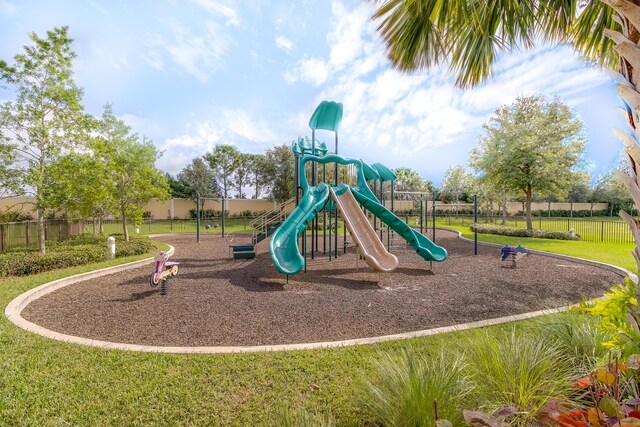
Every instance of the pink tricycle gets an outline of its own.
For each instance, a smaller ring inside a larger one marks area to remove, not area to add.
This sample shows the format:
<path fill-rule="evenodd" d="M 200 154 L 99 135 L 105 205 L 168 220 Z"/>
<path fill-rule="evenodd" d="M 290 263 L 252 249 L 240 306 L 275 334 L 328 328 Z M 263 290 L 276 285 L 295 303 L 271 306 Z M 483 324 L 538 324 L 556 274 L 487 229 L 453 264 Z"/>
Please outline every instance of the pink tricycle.
<path fill-rule="evenodd" d="M 166 294 L 166 282 L 169 277 L 176 276 L 178 271 L 178 263 L 169 261 L 169 256 L 165 251 L 161 251 L 154 257 L 155 263 L 155 269 L 150 278 L 150 284 L 152 288 L 156 288 L 158 284 L 162 282 L 161 294 Z"/>

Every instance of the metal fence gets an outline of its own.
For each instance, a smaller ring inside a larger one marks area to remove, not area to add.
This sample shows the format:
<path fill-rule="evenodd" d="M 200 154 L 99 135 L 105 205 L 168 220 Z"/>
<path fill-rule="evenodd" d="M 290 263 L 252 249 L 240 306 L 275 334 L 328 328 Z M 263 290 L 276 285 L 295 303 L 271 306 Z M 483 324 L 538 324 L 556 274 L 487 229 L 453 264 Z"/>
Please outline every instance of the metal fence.
<path fill-rule="evenodd" d="M 16 248 L 38 248 L 39 244 L 38 237 L 38 223 L 35 221 L 26 221 L 28 222 L 0 223 L 0 252 L 3 251 Z M 71 223 L 66 220 L 50 220 L 45 222 L 45 237 L 47 241 L 55 241 L 63 239 L 72 234 L 76 234 L 79 230 L 78 226 Z"/>
<path fill-rule="evenodd" d="M 572 218 L 536 217 L 532 219 L 533 221 L 533 227 L 549 231 L 570 231 L 571 228 L 585 241 L 629 244 L 634 242 L 632 234 L 628 225 L 623 221 L 614 217 L 604 219 L 603 217 L 583 218 Z M 436 226 L 458 225 L 463 226 L 469 226 L 473 225 L 473 216 L 461 216 L 445 215 L 436 217 Z M 520 216 L 516 217 L 508 217 L 505 225 L 509 227 L 522 228 L 526 228 L 526 222 L 524 217 Z M 485 218 L 478 217 L 478 224 L 489 223 L 502 224 L 501 218 L 496 217 L 493 221 L 489 221 Z"/>
<path fill-rule="evenodd" d="M 155 234 L 196 232 L 196 219 L 161 219 L 145 218 L 142 223 L 138 227 L 137 233 L 144 234 Z M 252 215 L 245 217 L 225 217 L 225 232 L 232 233 L 253 233 L 249 223 L 255 218 Z M 222 227 L 222 217 L 201 218 L 201 232 L 217 233 L 221 233 Z M 101 223 L 105 234 L 123 234 L 122 222 L 118 220 L 105 220 Z M 99 225 L 98 221 L 86 220 L 83 225 L 83 233 L 99 233 Z M 129 224 L 128 231 L 131 235 L 136 233 L 136 226 Z"/>
<path fill-rule="evenodd" d="M 627 224 L 620 219 L 599 217 L 589 218 L 561 218 L 535 217 L 533 221 L 533 227 L 551 231 L 568 231 L 572 228 L 585 241 L 630 244 L 634 242 L 632 234 Z M 0 223 L 0 251 L 16 248 L 38 248 L 38 224 L 34 221 L 14 223 Z M 196 233 L 196 219 L 168 219 L 156 219 L 146 218 L 138 228 L 137 232 L 141 234 Z M 78 223 L 72 223 L 66 220 L 50 220 L 45 222 L 46 237 L 47 241 L 56 241 L 74 234 L 99 232 L 98 222 L 90 220 Z M 243 234 L 253 232 L 249 223 L 255 217 L 225 217 L 225 232 Z M 436 226 L 443 227 L 455 225 L 470 227 L 473 223 L 473 216 L 457 215 L 437 215 Z M 201 233 L 222 233 L 222 217 L 201 219 Z M 116 220 L 104 220 L 102 231 L 106 234 L 123 234 L 122 223 Z M 508 217 L 506 225 L 510 227 L 527 228 L 524 216 Z M 413 215 L 401 215 L 412 227 L 420 228 L 420 219 Z M 479 223 L 488 223 L 501 224 L 501 218 L 495 217 L 491 222 L 484 217 L 478 217 Z M 432 227 L 432 217 L 422 219 L 422 227 Z M 128 225 L 129 234 L 136 234 L 135 226 Z"/>

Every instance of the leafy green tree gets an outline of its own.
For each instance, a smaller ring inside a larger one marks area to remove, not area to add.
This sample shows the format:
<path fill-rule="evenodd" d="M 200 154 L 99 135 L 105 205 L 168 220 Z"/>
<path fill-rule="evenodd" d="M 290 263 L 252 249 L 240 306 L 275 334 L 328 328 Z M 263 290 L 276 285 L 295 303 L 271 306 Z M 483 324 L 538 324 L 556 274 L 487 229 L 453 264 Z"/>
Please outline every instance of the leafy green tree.
<path fill-rule="evenodd" d="M 574 179 L 568 192 L 567 201 L 574 203 L 585 203 L 590 201 L 593 191 L 591 187 L 591 174 L 585 171 L 578 171 L 575 175 Z"/>
<path fill-rule="evenodd" d="M 620 171 L 616 168 L 611 168 L 597 178 L 593 191 L 592 199 L 594 202 L 609 203 L 611 213 L 623 210 L 630 213 L 633 206 L 633 200 L 626 189 L 624 184 L 620 177 Z"/>
<path fill-rule="evenodd" d="M 480 145 L 471 151 L 471 165 L 480 173 L 481 180 L 499 188 L 503 188 L 514 194 L 522 194 L 525 199 L 525 215 L 528 230 L 532 230 L 531 205 L 534 194 L 556 194 L 565 197 L 576 177 L 576 170 L 585 145 L 582 122 L 576 118 L 568 106 L 557 101 L 547 102 L 541 96 L 518 97 L 514 104 L 498 108 L 492 118 L 483 126 L 484 132 L 480 139 Z"/>
<path fill-rule="evenodd" d="M 190 199 L 196 200 L 198 193 L 202 197 L 219 197 L 220 193 L 217 184 L 214 173 L 205 161 L 201 158 L 195 158 L 190 165 L 188 165 L 178 174 L 178 181 L 183 184 L 185 188 L 185 192 Z M 201 204 L 204 205 L 204 199 Z"/>
<path fill-rule="evenodd" d="M 224 198 L 228 198 L 233 176 L 236 171 L 241 153 L 237 149 L 235 146 L 229 145 L 217 145 L 211 153 L 205 154 L 204 158 L 209 164 L 210 168 L 214 171 Z"/>
<path fill-rule="evenodd" d="M 252 161 L 253 159 L 251 154 L 239 153 L 237 160 L 237 164 L 233 178 L 233 184 L 237 189 L 236 199 L 242 199 L 246 198 L 246 194 L 243 192 L 243 188 L 247 186 L 251 183 L 251 177 Z"/>
<path fill-rule="evenodd" d="M 629 106 L 628 120 L 632 133 L 639 127 L 640 118 L 636 113 L 640 106 L 640 93 L 636 88 L 640 81 L 640 47 L 640 0 L 583 0 L 522 2 L 482 1 L 466 2 L 431 0 L 383 0 L 373 16 L 379 23 L 378 29 L 387 47 L 388 57 L 397 68 L 408 71 L 427 69 L 447 61 L 460 87 L 475 86 L 490 76 L 494 60 L 500 51 L 507 52 L 521 47 L 528 48 L 536 41 L 572 44 L 585 59 L 619 71 L 622 82 L 617 85 L 617 91 Z M 631 171 L 640 171 L 640 153 L 634 136 L 628 132 L 618 131 L 617 135 L 624 145 L 632 166 Z M 635 219 L 621 211 L 620 213 L 632 230 L 636 244 L 633 254 L 640 269 L 640 230 Z M 634 172 L 621 178 L 636 204 L 640 206 L 640 187 L 637 176 Z"/>
<path fill-rule="evenodd" d="M 424 192 L 431 193 L 434 189 L 432 183 L 422 178 L 417 171 L 407 167 L 398 167 L 394 172 L 396 175 L 395 190 L 399 191 L 414 192 Z"/>
<path fill-rule="evenodd" d="M 259 154 L 248 154 L 250 163 L 249 172 L 249 184 L 253 186 L 255 190 L 254 196 L 251 198 L 258 199 L 267 186 L 269 181 L 268 170 L 268 166 L 266 162 L 266 156 Z"/>
<path fill-rule="evenodd" d="M 445 173 L 440 191 L 440 199 L 443 201 L 452 201 L 455 205 L 455 211 L 457 215 L 458 208 L 457 204 L 462 200 L 466 200 L 470 193 L 473 191 L 474 179 L 464 166 L 459 165 L 457 166 L 449 167 Z"/>
<path fill-rule="evenodd" d="M 269 185 L 270 197 L 278 202 L 282 202 L 294 197 L 295 185 L 294 179 L 295 167 L 295 162 L 294 155 L 291 149 L 288 145 L 284 145 L 276 146 L 266 151 L 265 158 L 265 162 Z"/>
<path fill-rule="evenodd" d="M 175 178 L 169 173 L 165 173 L 164 177 L 167 182 L 169 186 L 169 191 L 172 198 L 189 198 L 190 196 L 186 184 Z"/>
<path fill-rule="evenodd" d="M 111 177 L 106 164 L 91 153 L 78 153 L 70 152 L 48 166 L 46 187 L 52 204 L 65 209 L 72 214 L 76 214 L 83 218 L 91 218 L 98 219 L 99 233 L 103 232 L 103 218 L 112 213 L 114 202 L 111 191 L 112 187 Z"/>
<path fill-rule="evenodd" d="M 111 105 L 106 105 L 99 126 L 99 136 L 95 138 L 95 142 L 92 147 L 95 157 L 105 164 L 110 176 L 110 184 L 109 188 L 110 196 L 115 204 L 114 209 L 121 217 L 125 240 L 129 240 L 127 225 L 129 219 L 134 223 L 141 223 L 143 211 L 142 206 L 153 198 L 165 199 L 169 197 L 169 187 L 163 175 L 157 170 L 155 163 L 161 155 L 150 140 L 143 136 L 142 141 L 137 134 L 131 132 L 131 128 L 122 121 L 114 116 Z"/>
<path fill-rule="evenodd" d="M 8 142 L 8 140 L 2 141 L 2 135 L 0 132 L 0 200 L 7 197 L 20 195 L 25 192 L 22 186 L 21 171 L 14 167 L 15 157 L 16 157 L 12 146 Z"/>
<path fill-rule="evenodd" d="M 3 144 L 0 154 L 4 171 L 0 173 L 0 179 L 7 180 L 13 188 L 21 188 L 35 197 L 38 223 L 40 254 L 46 253 L 45 230 L 45 211 L 49 207 L 45 188 L 48 166 L 59 157 L 61 153 L 79 145 L 86 139 L 86 131 L 90 121 L 84 113 L 81 103 L 82 91 L 74 82 L 72 72 L 72 62 L 76 55 L 71 48 L 72 40 L 67 33 L 67 27 L 59 27 L 47 32 L 46 38 L 41 38 L 35 33 L 30 34 L 31 45 L 24 46 L 24 53 L 15 55 L 13 66 L 0 59 L 0 80 L 16 93 L 15 100 L 7 101 L 0 105 L 0 140 Z"/>

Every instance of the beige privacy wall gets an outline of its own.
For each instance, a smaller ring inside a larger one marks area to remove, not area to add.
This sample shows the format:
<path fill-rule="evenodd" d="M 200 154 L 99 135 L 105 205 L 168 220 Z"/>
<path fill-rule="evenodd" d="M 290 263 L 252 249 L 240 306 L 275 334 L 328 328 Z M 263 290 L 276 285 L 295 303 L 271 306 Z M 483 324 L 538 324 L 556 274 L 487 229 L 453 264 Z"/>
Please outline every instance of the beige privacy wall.
<path fill-rule="evenodd" d="M 165 201 L 153 200 L 145 205 L 143 209 L 151 213 L 152 218 L 159 219 L 173 218 L 178 219 L 186 219 L 190 217 L 189 211 L 195 208 L 195 201 L 188 199 L 173 198 Z M 274 209 L 277 205 L 275 201 L 259 199 L 230 199 L 225 201 L 225 209 L 230 215 L 239 214 L 245 211 L 258 212 L 265 212 Z M 594 203 L 592 208 L 592 203 L 573 203 L 573 209 L 571 203 L 561 203 L 532 203 L 532 210 L 589 210 L 600 211 L 609 209 L 608 203 Z M 11 211 L 33 214 L 34 205 L 33 198 L 25 197 L 14 197 L 10 198 L 0 199 L 0 212 Z M 445 210 L 465 209 L 473 209 L 473 204 L 461 203 L 456 205 L 436 202 L 436 209 Z M 414 201 L 401 201 L 395 200 L 394 205 L 395 212 L 413 209 Z M 222 210 L 222 202 L 218 200 L 206 200 L 202 209 Z M 521 202 L 508 202 L 507 209 L 510 214 L 514 214 L 524 209 Z M 390 209 L 390 201 L 384 201 L 385 206 Z M 432 205 L 429 201 L 429 209 L 432 210 Z"/>
<path fill-rule="evenodd" d="M 189 211 L 195 208 L 195 201 L 188 199 L 176 199 L 178 198 L 164 201 L 153 200 L 145 205 L 143 209 L 151 213 L 152 217 L 156 219 L 165 219 L 169 218 L 182 219 L 186 219 L 190 217 Z M 225 201 L 225 209 L 231 215 L 241 213 L 245 211 L 258 212 L 266 212 L 274 209 L 277 205 L 274 201 L 258 199 L 231 199 Z M 11 198 L 0 199 L 0 212 L 11 211 L 19 212 L 27 214 L 32 214 L 35 218 L 34 209 L 34 199 L 29 197 L 9 197 Z M 222 211 L 222 202 L 217 200 L 206 200 L 202 209 L 212 209 L 216 211 Z"/>
<path fill-rule="evenodd" d="M 540 210 L 544 211 L 551 210 L 571 210 L 575 211 L 582 210 L 587 210 L 600 211 L 609 209 L 609 203 L 579 203 L 557 202 L 532 203 L 532 211 Z M 436 210 L 444 210 L 455 211 L 456 207 L 460 210 L 464 209 L 467 210 L 473 209 L 473 204 L 469 203 L 447 204 L 436 201 Z M 400 201 L 396 200 L 394 203 L 394 211 L 398 212 L 410 210 L 420 205 L 414 205 L 414 201 Z M 507 202 L 507 212 L 510 214 L 515 214 L 523 210 L 523 204 L 520 202 Z M 384 201 L 385 207 L 390 208 L 391 204 L 389 201 Z M 432 210 L 432 202 L 428 201 L 428 209 Z M 501 208 L 496 204 L 493 209 Z"/>

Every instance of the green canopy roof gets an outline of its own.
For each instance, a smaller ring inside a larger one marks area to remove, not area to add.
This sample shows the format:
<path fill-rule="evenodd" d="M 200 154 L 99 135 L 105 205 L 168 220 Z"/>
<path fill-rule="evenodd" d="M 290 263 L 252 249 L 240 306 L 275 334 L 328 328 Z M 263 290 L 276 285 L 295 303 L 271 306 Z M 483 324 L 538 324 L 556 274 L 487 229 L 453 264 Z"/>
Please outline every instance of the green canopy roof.
<path fill-rule="evenodd" d="M 323 100 L 318 106 L 310 118 L 309 125 L 311 129 L 320 129 L 332 131 L 337 133 L 341 123 L 343 112 L 343 105 L 340 103 Z"/>
<path fill-rule="evenodd" d="M 364 162 L 362 162 L 363 166 L 363 170 L 365 178 L 367 181 L 374 180 L 379 180 L 380 178 L 378 172 L 369 165 Z"/>
<path fill-rule="evenodd" d="M 380 163 L 374 163 L 370 166 L 374 169 L 375 169 L 379 176 L 381 181 L 393 181 L 397 178 L 395 174 L 391 169 Z"/>
<path fill-rule="evenodd" d="M 312 147 L 313 145 L 311 138 L 305 137 L 299 137 L 297 141 L 292 143 L 292 148 L 293 152 L 298 154 L 305 155 L 309 154 L 316 155 L 324 155 L 329 151 L 325 143 L 320 141 L 316 140 L 315 147 L 315 153 Z"/>

